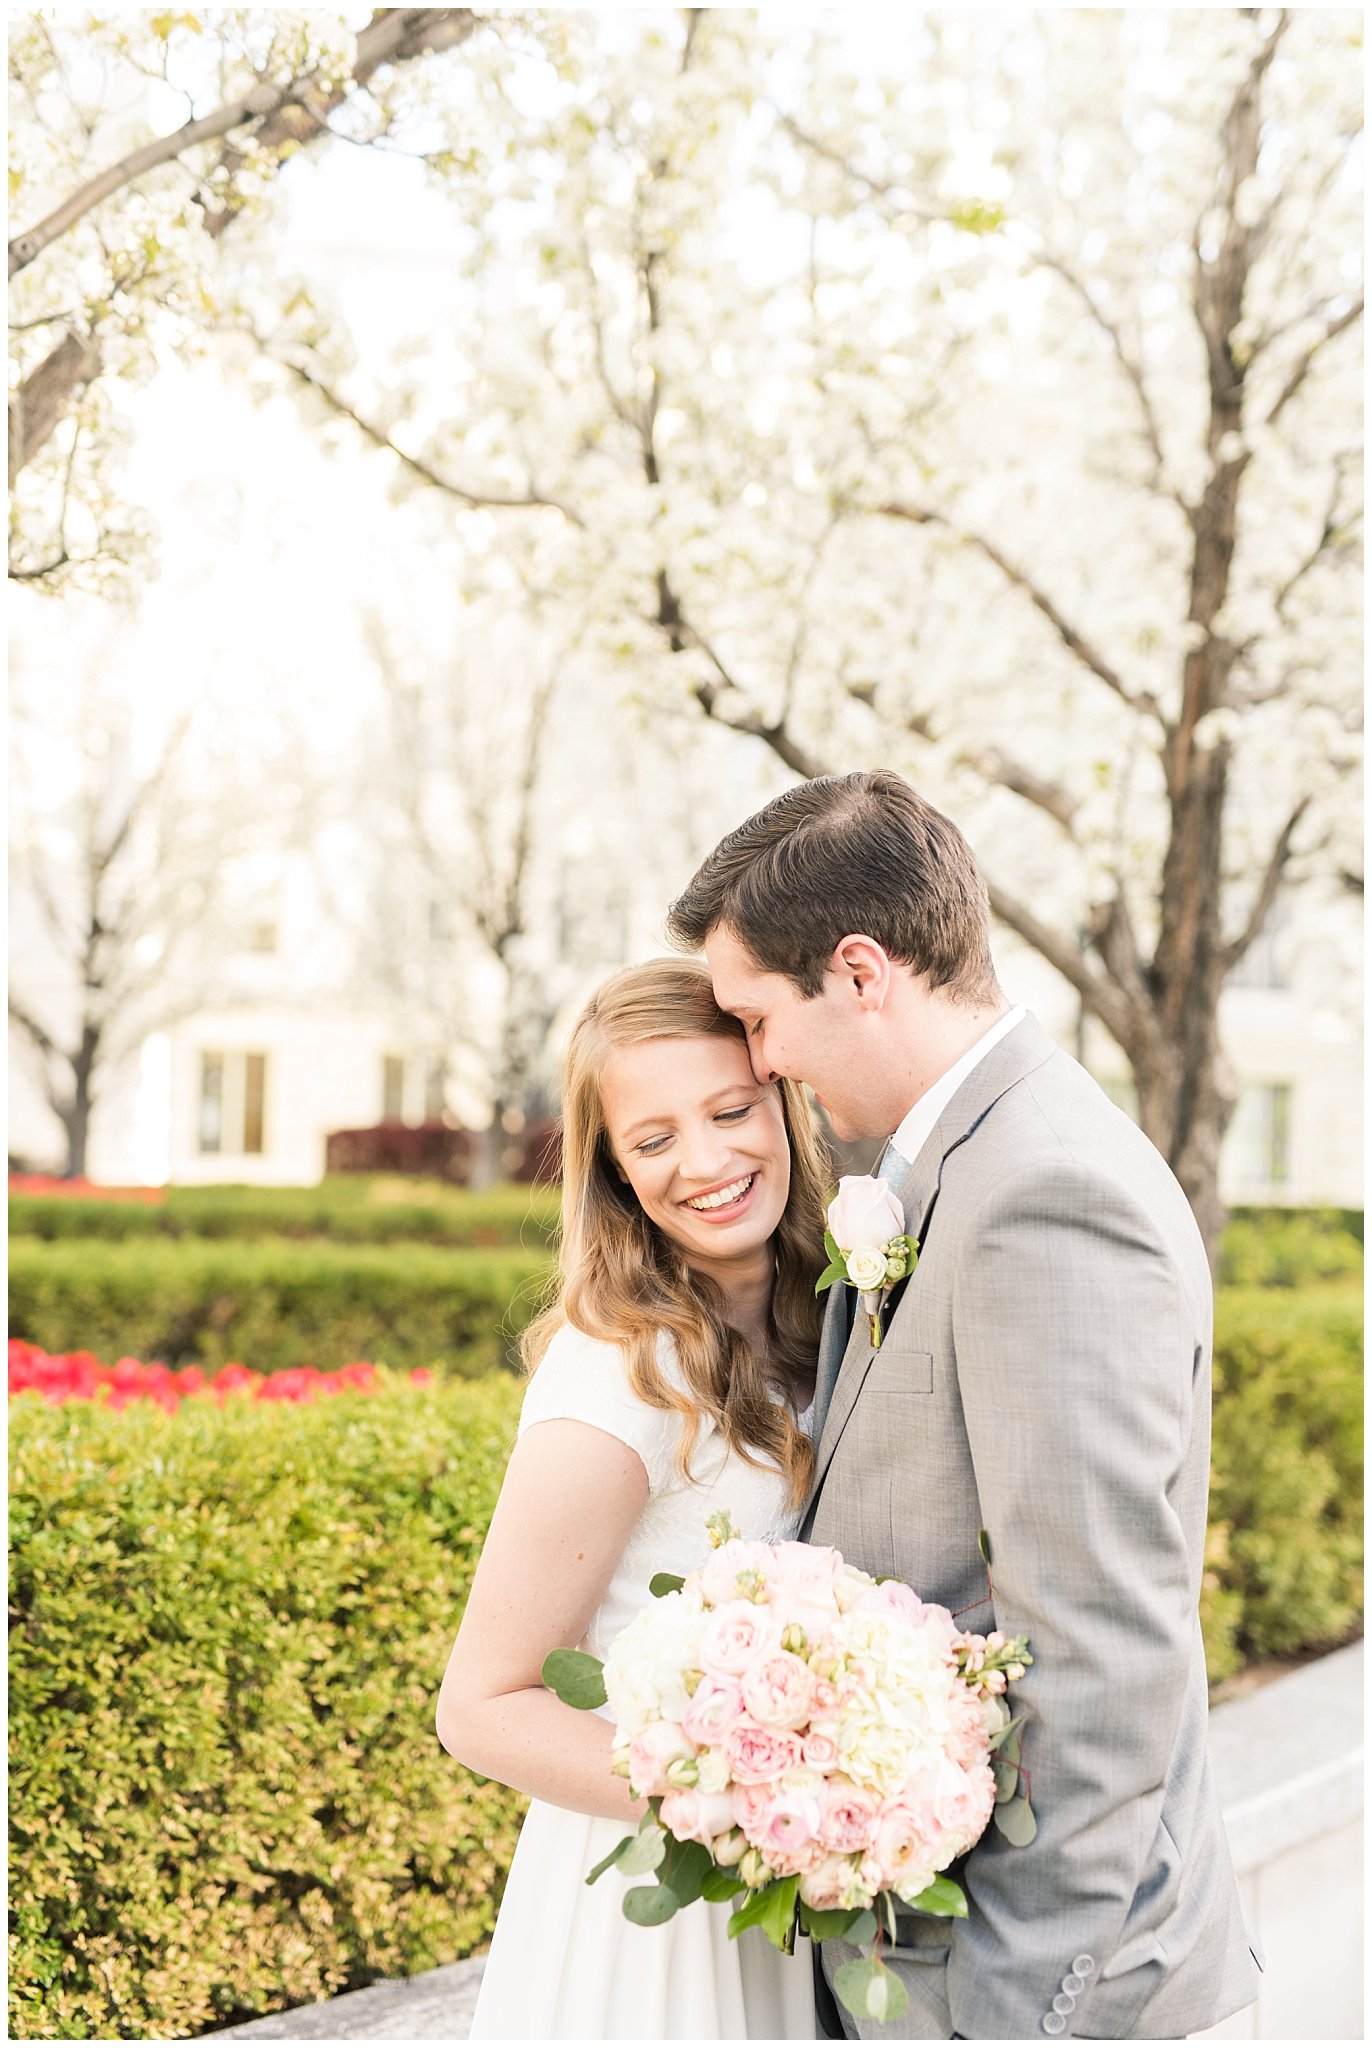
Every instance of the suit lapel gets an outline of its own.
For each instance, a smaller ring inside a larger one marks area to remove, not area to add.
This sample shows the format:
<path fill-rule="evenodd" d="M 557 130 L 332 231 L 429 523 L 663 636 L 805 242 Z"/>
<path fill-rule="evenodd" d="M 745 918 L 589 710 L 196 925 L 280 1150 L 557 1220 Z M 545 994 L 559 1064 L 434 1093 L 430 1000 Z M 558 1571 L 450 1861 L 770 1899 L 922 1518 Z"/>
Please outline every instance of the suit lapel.
<path fill-rule="evenodd" d="M 1055 1042 L 1033 1016 L 1028 1016 L 983 1058 L 951 1099 L 902 1184 L 900 1195 L 907 1233 L 916 1238 L 923 1254 L 947 1157 L 972 1137 L 998 1099 L 1058 1051 Z M 865 1317 L 854 1313 L 856 1295 L 851 1286 L 840 1283 L 833 1287 L 822 1338 L 814 1426 L 817 1451 L 807 1519 L 874 1357 Z M 883 1320 L 883 1335 L 891 1327 L 911 1287 L 918 1285 L 918 1265 L 909 1282 L 901 1283 Z M 832 1299 L 836 1293 L 845 1298 L 841 1309 Z"/>

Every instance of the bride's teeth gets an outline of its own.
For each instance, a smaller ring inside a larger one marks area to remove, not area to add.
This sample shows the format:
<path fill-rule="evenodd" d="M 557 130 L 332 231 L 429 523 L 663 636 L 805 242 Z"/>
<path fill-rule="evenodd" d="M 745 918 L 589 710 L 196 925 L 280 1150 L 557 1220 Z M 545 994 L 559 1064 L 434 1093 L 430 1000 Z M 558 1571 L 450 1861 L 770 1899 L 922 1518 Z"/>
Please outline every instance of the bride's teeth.
<path fill-rule="evenodd" d="M 698 1210 L 706 1210 L 725 1206 L 740 1198 L 750 1187 L 755 1176 L 750 1175 L 726 1188 L 706 1197 L 689 1199 L 687 1205 Z"/>

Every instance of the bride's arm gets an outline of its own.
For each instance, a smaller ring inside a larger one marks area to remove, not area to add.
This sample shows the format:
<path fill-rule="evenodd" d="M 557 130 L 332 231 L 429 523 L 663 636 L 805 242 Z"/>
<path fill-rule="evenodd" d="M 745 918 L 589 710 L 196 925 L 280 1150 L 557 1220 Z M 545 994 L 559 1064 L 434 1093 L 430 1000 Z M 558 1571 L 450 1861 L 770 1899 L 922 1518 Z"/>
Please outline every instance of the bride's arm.
<path fill-rule="evenodd" d="M 442 1746 L 466 1767 L 561 1807 L 632 1823 L 646 1808 L 611 1771 L 612 1726 L 604 1717 L 570 1708 L 545 1689 L 539 1673 L 550 1649 L 579 1644 L 606 1591 L 649 1494 L 647 1471 L 636 1451 L 606 1432 L 583 1422 L 558 1418 L 527 1428 L 513 1451 L 440 1692 L 435 1723 Z"/>

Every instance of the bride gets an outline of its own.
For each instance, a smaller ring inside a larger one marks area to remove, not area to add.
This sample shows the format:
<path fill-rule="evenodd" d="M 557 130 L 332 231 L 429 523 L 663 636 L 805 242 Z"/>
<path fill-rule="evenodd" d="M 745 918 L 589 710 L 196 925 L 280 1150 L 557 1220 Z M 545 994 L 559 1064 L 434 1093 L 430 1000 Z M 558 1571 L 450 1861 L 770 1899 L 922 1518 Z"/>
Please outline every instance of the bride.
<path fill-rule="evenodd" d="M 815 2031 L 809 1946 L 786 1958 L 755 1928 L 728 1940 L 729 1906 L 698 1902 L 661 1927 L 638 1927 L 620 1911 L 627 1880 L 613 1867 L 590 1889 L 585 1876 L 646 1810 L 611 1767 L 611 1721 L 564 1706 L 540 1683 L 542 1661 L 554 1646 L 581 1646 L 600 1657 L 645 1601 L 655 1572 L 688 1573 L 709 1556 L 706 1517 L 727 1507 L 741 1536 L 777 1541 L 794 1534 L 813 1465 L 807 1426 L 820 1321 L 813 1280 L 822 1266 L 826 1165 L 798 1084 L 757 1082 L 740 1024 L 717 1009 L 706 968 L 688 960 L 660 960 L 616 974 L 592 998 L 573 1032 L 565 1065 L 562 1253 L 559 1295 L 523 1339 L 530 1379 L 515 1446 L 439 1696 L 436 1729 L 445 1748 L 466 1767 L 534 1795 L 509 1875 L 471 2029 L 473 2039 L 811 2039 Z"/>

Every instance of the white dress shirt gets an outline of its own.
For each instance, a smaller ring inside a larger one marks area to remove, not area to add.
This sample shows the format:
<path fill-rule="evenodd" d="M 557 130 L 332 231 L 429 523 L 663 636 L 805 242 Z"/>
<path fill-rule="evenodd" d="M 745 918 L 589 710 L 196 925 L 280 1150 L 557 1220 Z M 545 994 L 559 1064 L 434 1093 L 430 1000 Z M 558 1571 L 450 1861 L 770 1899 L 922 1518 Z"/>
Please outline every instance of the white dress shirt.
<path fill-rule="evenodd" d="M 999 1041 L 1025 1019 L 1026 1009 L 1022 1003 L 997 1020 L 970 1049 L 925 1092 L 904 1119 L 890 1141 L 903 1160 L 912 1166 L 931 1135 L 943 1110 L 966 1078 Z"/>

